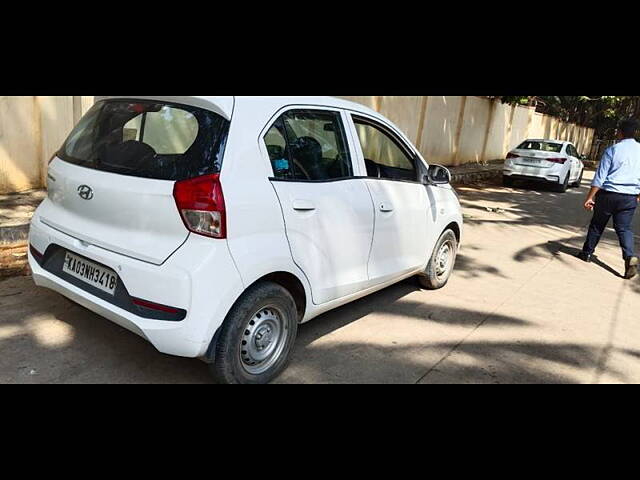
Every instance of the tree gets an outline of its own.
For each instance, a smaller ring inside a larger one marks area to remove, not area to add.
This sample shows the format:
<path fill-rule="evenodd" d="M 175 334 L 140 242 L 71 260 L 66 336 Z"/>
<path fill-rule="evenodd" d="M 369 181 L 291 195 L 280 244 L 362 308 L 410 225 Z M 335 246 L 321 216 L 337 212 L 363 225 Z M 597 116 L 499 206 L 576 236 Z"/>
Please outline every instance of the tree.
<path fill-rule="evenodd" d="M 498 98 L 504 103 L 520 105 L 536 106 L 536 111 L 555 116 L 564 121 L 594 128 L 596 132 L 596 137 L 603 139 L 611 139 L 615 137 L 615 129 L 619 122 L 626 118 L 640 118 L 640 96 L 503 96 Z"/>

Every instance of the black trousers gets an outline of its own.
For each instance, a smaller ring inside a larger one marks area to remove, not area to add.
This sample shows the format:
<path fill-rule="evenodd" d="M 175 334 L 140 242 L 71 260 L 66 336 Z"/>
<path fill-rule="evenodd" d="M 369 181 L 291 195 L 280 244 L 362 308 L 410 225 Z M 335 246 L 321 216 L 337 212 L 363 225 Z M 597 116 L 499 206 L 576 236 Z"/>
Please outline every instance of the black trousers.
<path fill-rule="evenodd" d="M 591 223 L 589 227 L 586 241 L 583 247 L 583 251 L 588 254 L 593 254 L 598 243 L 611 217 L 613 217 L 614 227 L 619 239 L 623 254 L 624 259 L 635 255 L 634 250 L 634 236 L 632 228 L 632 223 L 635 211 L 638 205 L 637 196 L 617 193 L 600 190 L 596 195 L 593 216 Z"/>

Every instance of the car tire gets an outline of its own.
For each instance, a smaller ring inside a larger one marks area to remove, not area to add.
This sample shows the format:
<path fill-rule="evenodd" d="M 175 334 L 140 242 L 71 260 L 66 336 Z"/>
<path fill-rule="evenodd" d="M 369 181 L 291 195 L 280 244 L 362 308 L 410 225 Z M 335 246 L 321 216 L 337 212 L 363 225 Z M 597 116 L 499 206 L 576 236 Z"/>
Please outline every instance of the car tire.
<path fill-rule="evenodd" d="M 514 184 L 514 180 L 511 178 L 505 175 L 504 174 L 502 181 L 503 186 L 506 187 L 512 187 Z"/>
<path fill-rule="evenodd" d="M 450 277 L 454 267 L 458 248 L 458 243 L 456 235 L 451 229 L 447 229 L 440 237 L 435 247 L 426 269 L 424 273 L 418 276 L 418 280 L 421 286 L 426 289 L 433 290 L 440 289 L 446 285 Z"/>
<path fill-rule="evenodd" d="M 569 176 L 570 176 L 569 172 L 568 172 L 563 183 L 557 184 L 555 186 L 555 191 L 559 193 L 565 193 L 569 185 Z"/>
<path fill-rule="evenodd" d="M 277 377 L 286 367 L 289 361 L 297 333 L 298 323 L 298 315 L 295 302 L 291 294 L 281 285 L 271 282 L 259 282 L 248 289 L 233 306 L 225 319 L 215 346 L 215 360 L 210 366 L 211 374 L 218 383 L 235 384 L 265 384 Z"/>
<path fill-rule="evenodd" d="M 577 180 L 571 185 L 574 187 L 580 187 L 582 182 L 584 172 L 584 168 L 583 168 Z"/>

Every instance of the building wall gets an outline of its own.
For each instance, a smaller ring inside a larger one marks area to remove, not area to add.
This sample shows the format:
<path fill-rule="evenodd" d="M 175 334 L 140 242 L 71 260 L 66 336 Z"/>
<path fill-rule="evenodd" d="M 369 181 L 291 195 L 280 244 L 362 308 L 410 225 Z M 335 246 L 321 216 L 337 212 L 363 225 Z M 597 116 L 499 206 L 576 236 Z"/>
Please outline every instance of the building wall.
<path fill-rule="evenodd" d="M 40 146 L 38 124 L 38 113 L 34 97 L 14 96 L 0 96 L 0 193 L 15 192 L 36 188 L 41 185 L 41 180 L 39 164 L 40 160 Z"/>
<path fill-rule="evenodd" d="M 471 162 L 481 162 L 484 157 L 484 151 L 487 137 L 492 104 L 477 97 L 467 97 L 464 112 L 462 116 L 460 137 L 457 155 L 453 161 L 456 163 L 463 164 Z"/>
<path fill-rule="evenodd" d="M 593 129 L 563 122 L 553 117 L 535 112 L 534 108 L 502 104 L 499 100 L 493 100 L 482 97 L 446 96 L 410 97 L 393 96 L 379 97 L 352 97 L 346 96 L 342 98 L 364 104 L 386 116 L 403 130 L 429 162 L 451 166 L 475 162 L 481 163 L 505 158 L 506 154 L 527 138 L 544 138 L 573 141 L 580 153 L 589 153 L 594 133 Z"/>
<path fill-rule="evenodd" d="M 358 96 L 344 98 L 360 103 L 380 112 L 402 129 L 430 163 L 456 165 L 501 159 L 523 139 L 535 137 L 565 139 L 575 142 L 579 152 L 589 153 L 593 138 L 593 129 L 563 123 L 552 117 L 536 113 L 532 108 L 507 105 L 481 97 L 466 96 Z M 23 191 L 44 186 L 47 162 L 60 146 L 73 127 L 94 102 L 94 96 L 35 96 L 28 97 L 0 96 L 0 194 Z"/>
<path fill-rule="evenodd" d="M 457 152 L 459 133 L 458 129 L 461 124 L 461 112 L 464 107 L 463 103 L 464 97 L 448 96 L 428 97 L 423 129 L 419 135 L 420 139 L 421 151 L 430 162 L 443 164 L 453 160 Z"/>
<path fill-rule="evenodd" d="M 68 134 L 81 117 L 93 105 L 93 97 L 78 96 L 0 96 L 0 194 L 18 192 L 41 187 L 45 184 L 46 168 L 48 161 L 61 145 Z"/>
<path fill-rule="evenodd" d="M 505 151 L 509 149 L 511 117 L 513 112 L 513 107 L 499 102 L 492 102 L 492 114 L 489 121 L 489 126 L 487 133 L 486 145 L 482 160 L 501 158 Z"/>

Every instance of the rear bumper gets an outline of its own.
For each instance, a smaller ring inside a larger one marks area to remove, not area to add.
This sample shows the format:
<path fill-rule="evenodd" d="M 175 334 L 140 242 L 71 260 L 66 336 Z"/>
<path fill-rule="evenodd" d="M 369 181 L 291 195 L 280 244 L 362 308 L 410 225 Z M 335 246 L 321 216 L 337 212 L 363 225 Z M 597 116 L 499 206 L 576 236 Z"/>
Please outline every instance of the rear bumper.
<path fill-rule="evenodd" d="M 543 168 L 520 166 L 514 165 L 510 166 L 506 165 L 503 171 L 503 175 L 514 179 L 518 179 L 536 181 L 555 183 L 559 183 L 561 178 L 564 179 L 566 174 L 564 171 L 564 165 L 559 165 L 548 168 Z"/>
<path fill-rule="evenodd" d="M 33 217 L 30 232 L 30 242 L 38 252 L 45 252 L 50 245 L 54 244 L 113 269 L 132 296 L 160 304 L 187 310 L 186 317 L 180 321 L 166 321 L 141 317 L 96 296 L 41 267 L 30 251 L 28 257 L 35 284 L 52 289 L 84 307 L 145 338 L 162 353 L 186 357 L 199 357 L 204 355 L 215 332 L 223 322 L 228 311 L 243 290 L 242 282 L 229 252 L 226 241 L 217 241 L 193 235 L 166 261 L 159 266 L 140 261 L 81 242 L 40 222 L 38 216 Z"/>
<path fill-rule="evenodd" d="M 539 182 L 550 183 L 559 183 L 559 176 L 542 176 L 528 175 L 516 174 L 504 172 L 504 176 L 517 180 L 519 179 L 522 180 Z"/>

